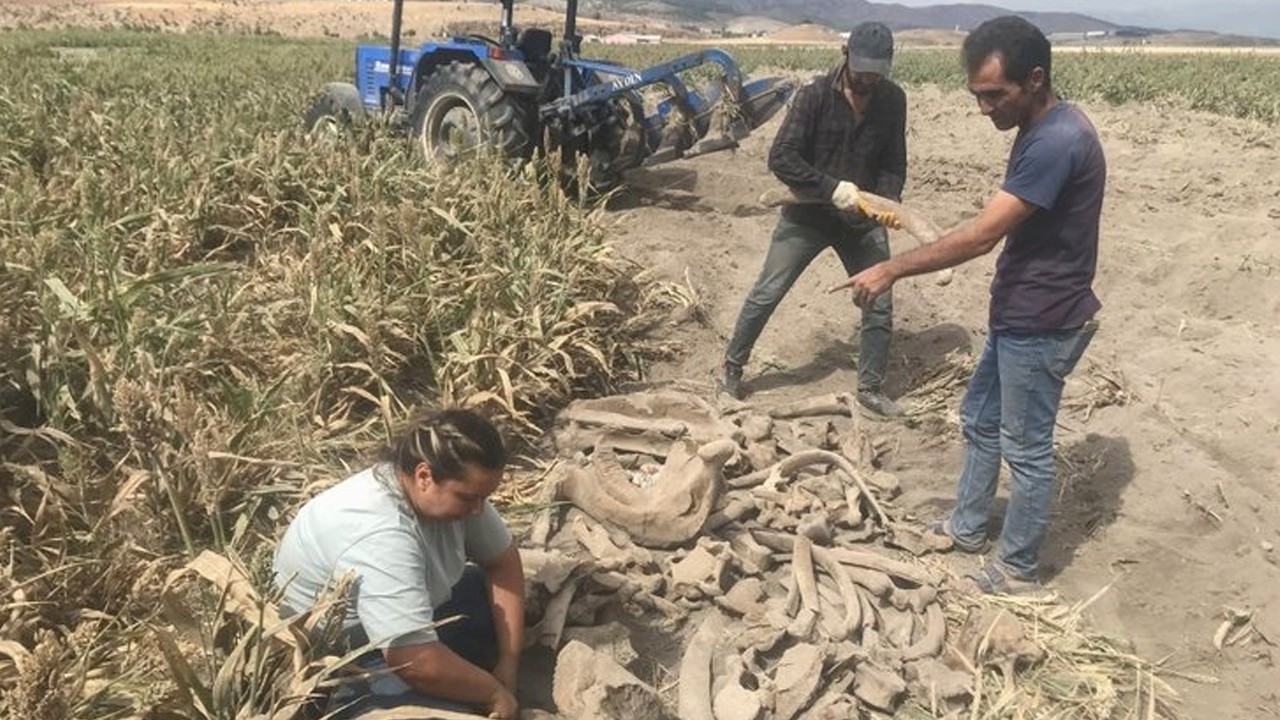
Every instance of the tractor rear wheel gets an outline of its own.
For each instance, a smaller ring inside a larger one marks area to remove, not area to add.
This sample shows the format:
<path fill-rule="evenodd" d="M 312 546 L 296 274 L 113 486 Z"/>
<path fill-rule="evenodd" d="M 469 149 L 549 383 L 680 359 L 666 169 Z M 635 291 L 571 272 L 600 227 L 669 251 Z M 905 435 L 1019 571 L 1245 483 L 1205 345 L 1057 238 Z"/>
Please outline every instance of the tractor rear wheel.
<path fill-rule="evenodd" d="M 413 111 L 412 123 L 425 156 L 454 160 L 469 154 L 482 147 L 491 148 L 508 157 L 528 158 L 535 145 L 534 137 L 533 108 L 531 101 L 504 93 L 502 89 L 483 67 L 455 61 L 437 70 L 418 92 Z"/>
<path fill-rule="evenodd" d="M 621 184 L 623 171 L 642 165 L 645 150 L 642 126 L 644 118 L 643 104 L 639 95 L 632 91 L 607 102 L 597 114 L 598 124 L 584 132 L 574 132 L 572 128 L 566 129 L 557 123 L 549 124 L 550 145 L 548 150 L 560 153 L 560 180 L 564 188 L 574 193 L 581 191 L 590 196 L 603 195 Z M 578 177 L 578 163 L 580 158 L 585 159 L 585 177 Z M 585 180 L 587 187 L 580 187 L 580 183 Z"/>

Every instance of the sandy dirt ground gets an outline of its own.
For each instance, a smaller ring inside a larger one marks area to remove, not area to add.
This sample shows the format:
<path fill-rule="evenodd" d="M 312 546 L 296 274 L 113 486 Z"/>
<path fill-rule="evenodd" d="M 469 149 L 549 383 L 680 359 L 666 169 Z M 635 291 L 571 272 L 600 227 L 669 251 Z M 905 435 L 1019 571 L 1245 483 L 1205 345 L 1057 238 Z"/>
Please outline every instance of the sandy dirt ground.
<path fill-rule="evenodd" d="M 1280 446 L 1280 270 L 1280 136 L 1274 128 L 1202 114 L 1149 107 L 1088 105 L 1086 109 L 1101 132 L 1110 167 L 1096 290 L 1103 300 L 1102 328 L 1068 385 L 1058 431 L 1060 491 L 1044 556 L 1051 585 L 1070 601 L 1083 601 L 1108 588 L 1089 608 L 1097 627 L 1131 639 L 1140 653 L 1179 672 L 1212 675 L 1216 684 L 1176 681 L 1189 719 L 1280 717 L 1280 673 L 1274 646 L 1261 641 L 1218 651 L 1211 642 L 1226 607 L 1254 610 L 1258 627 L 1272 643 L 1280 642 L 1280 488 L 1276 484 Z M 777 119 L 735 152 L 634 172 L 632 192 L 620 199 L 616 242 L 619 252 L 696 291 L 705 322 L 690 320 L 672 331 L 685 353 L 678 360 L 655 369 L 655 377 L 711 391 L 711 379 L 744 296 L 759 269 L 777 214 L 755 205 L 760 191 L 771 184 L 765 162 Z M 854 388 L 858 315 L 847 296 L 824 294 L 843 274 L 833 252 L 821 255 L 779 308 L 757 346 L 747 373 L 748 401 L 764 404 Z M 908 202 L 945 226 L 971 215 L 998 185 L 1012 135 L 998 133 L 963 93 L 927 88 L 910 91 Z M 900 282 L 895 291 L 896 328 L 888 390 L 911 405 L 910 392 L 953 351 L 976 352 L 983 340 L 994 253 L 958 268 L 953 284 L 942 288 L 926 277 Z M 921 518 L 938 517 L 948 509 L 963 451 L 956 415 L 962 386 L 939 412 L 926 413 L 915 426 L 890 425 L 900 444 L 890 464 L 909 489 L 902 504 Z M 895 252 L 911 246 L 906 235 L 893 234 Z"/>

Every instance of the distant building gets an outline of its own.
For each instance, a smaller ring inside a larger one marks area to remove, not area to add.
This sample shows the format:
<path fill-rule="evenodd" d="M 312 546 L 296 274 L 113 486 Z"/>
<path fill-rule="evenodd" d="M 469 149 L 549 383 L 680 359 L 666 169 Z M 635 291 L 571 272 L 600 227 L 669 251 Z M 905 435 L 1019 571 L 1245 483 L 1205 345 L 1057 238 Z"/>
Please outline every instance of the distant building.
<path fill-rule="evenodd" d="M 1052 43 L 1078 43 L 1088 41 L 1096 41 L 1104 39 L 1108 36 L 1108 31 L 1083 31 L 1055 32 L 1047 35 L 1047 39 Z"/>
<path fill-rule="evenodd" d="M 1140 28 L 1126 27 L 1107 30 L 1101 30 L 1062 32 L 1051 33 L 1047 36 L 1051 43 L 1063 43 L 1096 42 L 1112 39 L 1125 39 L 1146 38 L 1150 36 L 1150 31 Z"/>
<path fill-rule="evenodd" d="M 658 44 L 662 42 L 662 35 L 627 33 L 614 33 L 603 38 L 602 42 L 606 44 L 628 45 L 633 44 Z"/>

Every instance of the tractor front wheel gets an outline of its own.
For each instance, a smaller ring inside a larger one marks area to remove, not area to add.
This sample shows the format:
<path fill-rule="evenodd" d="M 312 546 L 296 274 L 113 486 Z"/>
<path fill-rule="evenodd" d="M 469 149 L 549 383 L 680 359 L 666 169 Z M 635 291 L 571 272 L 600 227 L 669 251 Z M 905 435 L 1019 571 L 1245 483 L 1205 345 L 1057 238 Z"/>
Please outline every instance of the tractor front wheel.
<path fill-rule="evenodd" d="M 320 92 L 314 97 L 303 118 L 304 128 L 310 133 L 322 133 L 361 125 L 366 120 L 366 113 L 358 89 L 350 83 L 335 82 L 326 84 Z"/>
<path fill-rule="evenodd" d="M 419 91 L 414 106 L 412 123 L 424 153 L 428 157 L 437 157 L 452 161 L 484 147 L 491 148 L 508 157 L 528 158 L 534 148 L 533 111 L 531 102 L 505 93 L 484 68 L 474 64 L 453 62 L 436 71 Z"/>

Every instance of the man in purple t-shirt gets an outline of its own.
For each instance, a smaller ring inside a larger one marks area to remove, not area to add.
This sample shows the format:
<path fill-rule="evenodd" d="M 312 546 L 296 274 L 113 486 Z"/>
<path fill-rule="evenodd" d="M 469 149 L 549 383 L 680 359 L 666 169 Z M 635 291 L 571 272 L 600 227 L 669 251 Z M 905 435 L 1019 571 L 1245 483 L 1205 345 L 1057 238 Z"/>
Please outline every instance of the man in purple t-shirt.
<path fill-rule="evenodd" d="M 1100 303 L 1092 289 L 1106 173 L 1105 158 L 1095 129 L 1078 106 L 1059 100 L 1051 87 L 1051 47 L 1042 32 L 1022 18 L 1008 16 L 986 21 L 967 36 L 962 50 L 970 90 L 998 130 L 1018 129 L 1003 184 L 978 216 L 933 243 L 871 267 L 834 289 L 850 288 L 860 306 L 889 290 L 896 279 L 948 268 L 989 252 L 1007 236 L 991 288 L 990 331 L 960 410 L 967 451 L 952 514 L 930 528 L 958 550 L 983 553 L 1002 454 L 1011 471 L 1011 495 L 995 559 L 968 578 L 982 592 L 1014 592 L 1038 587 L 1039 552 L 1048 524 L 1054 485 L 1053 432 L 1064 383 L 1093 337 Z"/>

